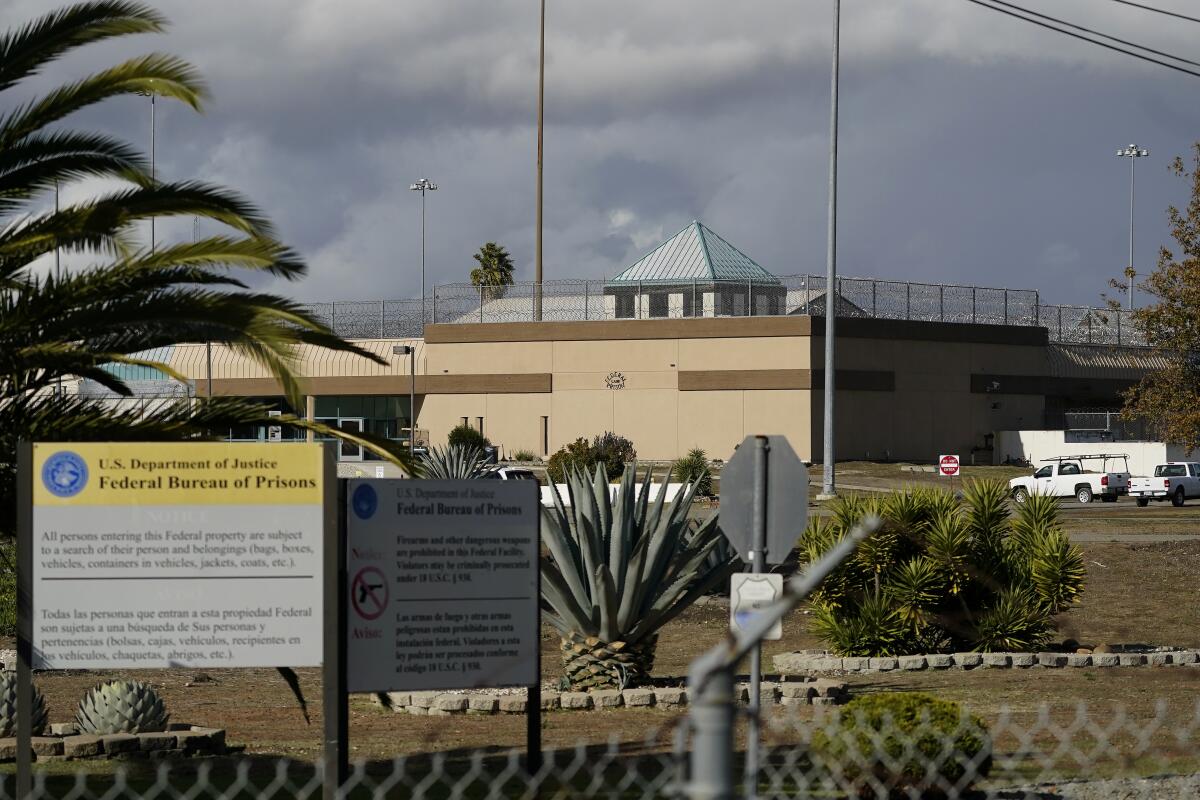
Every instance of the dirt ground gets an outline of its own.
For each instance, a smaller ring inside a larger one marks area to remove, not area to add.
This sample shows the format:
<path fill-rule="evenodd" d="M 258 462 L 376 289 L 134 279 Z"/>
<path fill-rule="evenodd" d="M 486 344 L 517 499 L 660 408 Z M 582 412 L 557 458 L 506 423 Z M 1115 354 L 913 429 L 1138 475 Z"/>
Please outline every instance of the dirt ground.
<path fill-rule="evenodd" d="M 1194 613 L 1194 577 L 1200 567 L 1200 542 L 1154 544 L 1083 544 L 1089 572 L 1088 590 L 1081 605 L 1060 619 L 1063 634 L 1090 644 L 1141 643 L 1200 647 L 1200 622 Z M 1042 704 L 1049 704 L 1055 716 L 1071 714 L 1079 700 L 1107 714 L 1117 705 L 1125 705 L 1135 720 L 1154 714 L 1155 701 L 1162 698 L 1178 714 L 1193 712 L 1200 683 L 1200 669 L 1182 668 L 1139 669 L 930 672 L 849 677 L 850 688 L 857 693 L 899 688 L 927 690 L 965 703 L 970 710 L 994 721 L 1005 706 L 1024 718 Z M 271 670 L 209 670 L 213 682 L 196 682 L 197 671 L 165 670 L 121 673 L 151 683 L 163 694 L 174 721 L 227 728 L 229 741 L 245 746 L 248 752 L 311 761 L 320 755 L 320 683 L 318 670 L 300 670 L 302 686 L 312 708 L 312 725 L 306 725 L 285 683 Z M 381 710 L 366 697 L 354 696 L 351 705 L 352 756 L 356 759 L 389 759 L 395 756 L 463 748 L 521 746 L 525 737 L 524 716 L 417 717 Z M 544 715 L 543 737 L 548 747 L 569 747 L 581 742 L 639 742 L 674 723 L 679 713 L 655 709 L 625 709 L 611 712 L 549 712 Z M 665 629 L 660 637 L 655 670 L 657 677 L 682 685 L 689 662 L 724 637 L 728 622 L 727 606 L 707 603 L 693 607 Z M 94 683 L 109 676 L 100 673 L 60 672 L 37 675 L 37 684 L 47 696 L 51 721 L 68 721 L 80 696 Z M 769 673 L 772 654 L 820 646 L 807 630 L 807 616 L 801 608 L 784 622 L 784 639 L 764 645 L 764 666 Z M 543 635 L 543 677 L 550 683 L 558 678 L 557 635 L 548 628 Z M 668 737 L 659 746 L 669 748 Z"/>

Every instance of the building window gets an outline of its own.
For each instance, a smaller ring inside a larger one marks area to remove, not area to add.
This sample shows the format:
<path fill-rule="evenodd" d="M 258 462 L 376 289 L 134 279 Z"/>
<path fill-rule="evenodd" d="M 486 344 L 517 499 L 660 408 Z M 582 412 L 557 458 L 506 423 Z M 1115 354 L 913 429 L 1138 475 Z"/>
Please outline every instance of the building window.
<path fill-rule="evenodd" d="M 314 399 L 314 415 L 317 420 L 333 427 L 346 427 L 351 430 L 358 430 L 395 441 L 408 441 L 411 434 L 412 424 L 409 396 L 342 395 L 338 396 L 319 396 Z M 380 456 L 364 450 L 363 457 L 368 460 L 380 460 Z M 318 436 L 318 440 L 332 438 Z"/>
<path fill-rule="evenodd" d="M 469 418 L 465 416 L 460 417 L 460 426 L 465 427 L 469 426 Z"/>
<path fill-rule="evenodd" d="M 484 417 L 481 416 L 476 418 L 477 420 L 477 428 L 478 432 L 482 435 L 484 434 Z"/>
<path fill-rule="evenodd" d="M 615 295 L 616 318 L 624 319 L 633 318 L 635 315 L 634 304 L 635 296 L 631 293 L 621 293 Z"/>
<path fill-rule="evenodd" d="M 541 450 L 543 457 L 549 454 L 549 416 L 541 416 Z"/>
<path fill-rule="evenodd" d="M 696 316 L 695 309 L 696 301 L 695 288 L 694 286 L 688 289 L 685 289 L 682 295 L 682 317 L 691 317 Z"/>
<path fill-rule="evenodd" d="M 733 316 L 735 313 L 734 298 L 736 293 L 729 291 L 722 291 L 718 292 L 719 306 L 718 316 Z"/>
<path fill-rule="evenodd" d="M 657 292 L 649 295 L 649 316 L 652 318 L 664 318 L 668 317 L 669 301 L 669 296 L 667 293 Z"/>

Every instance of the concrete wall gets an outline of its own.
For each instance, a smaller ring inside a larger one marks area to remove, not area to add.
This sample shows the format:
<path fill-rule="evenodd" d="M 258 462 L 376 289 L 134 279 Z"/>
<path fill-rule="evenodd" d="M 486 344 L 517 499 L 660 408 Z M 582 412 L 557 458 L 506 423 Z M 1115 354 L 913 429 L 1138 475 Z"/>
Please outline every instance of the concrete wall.
<path fill-rule="evenodd" d="M 1028 430 L 1023 431 L 998 431 L 995 438 L 994 464 L 1002 464 L 1009 460 L 1028 460 L 1037 467 L 1042 459 L 1065 455 L 1115 453 L 1128 454 L 1130 471 L 1133 475 L 1152 476 L 1155 465 L 1167 462 L 1191 460 L 1184 448 L 1157 442 L 1112 442 L 1066 443 L 1064 430 Z"/>
<path fill-rule="evenodd" d="M 1046 402 L 1042 394 L 973 393 L 971 374 L 1045 375 L 1046 365 L 1045 347 L 962 341 L 924 341 L 902 338 L 839 338 L 837 353 L 838 370 L 891 371 L 894 375 L 894 391 L 837 391 L 836 458 L 840 460 L 891 458 L 930 461 L 941 453 L 957 453 L 969 461 L 971 451 L 985 447 L 985 435 L 993 430 L 1041 425 Z M 812 419 L 812 460 L 822 460 L 824 391 L 815 391 Z M 823 336 L 812 337 L 812 362 L 818 366 L 823 362 Z"/>

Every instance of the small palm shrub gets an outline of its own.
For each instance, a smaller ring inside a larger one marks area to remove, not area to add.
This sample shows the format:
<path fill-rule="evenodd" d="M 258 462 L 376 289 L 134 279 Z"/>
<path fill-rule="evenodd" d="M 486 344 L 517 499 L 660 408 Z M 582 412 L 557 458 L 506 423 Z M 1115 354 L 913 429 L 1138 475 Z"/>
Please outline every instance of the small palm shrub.
<path fill-rule="evenodd" d="M 810 753 L 815 768 L 830 775 L 834 784 L 862 797 L 927 797 L 960 796 L 978 779 L 986 778 L 992 766 L 992 741 L 985 723 L 977 716 L 968 714 L 957 704 L 922 693 L 892 692 L 858 696 L 842 708 L 830 725 L 815 732 Z"/>
<path fill-rule="evenodd" d="M 491 442 L 479 431 L 466 424 L 460 424 L 451 430 L 448 436 L 448 447 L 474 447 L 481 450 L 491 446 Z"/>
<path fill-rule="evenodd" d="M 672 463 L 671 475 L 678 483 L 697 483 L 697 494 L 704 497 L 712 497 L 712 477 L 706 453 L 703 449 L 693 448 L 683 457 Z"/>
<path fill-rule="evenodd" d="M 1045 646 L 1054 630 L 1053 617 L 1077 603 L 1084 589 L 1085 571 L 1081 552 L 1064 534 L 1056 499 L 1038 495 L 1019 507 L 1015 517 L 1010 514 L 1004 484 L 977 480 L 966 485 L 961 502 L 947 492 L 923 489 L 908 490 L 882 499 L 844 498 L 834 506 L 831 520 L 813 520 L 800 540 L 801 562 L 814 562 L 867 514 L 879 515 L 884 524 L 813 592 L 813 630 L 835 653 L 847 656 L 871 656 L 971 650 L 992 651 L 1034 651 Z"/>
<path fill-rule="evenodd" d="M 425 479 L 436 479 L 457 480 L 482 478 L 494 469 L 487 461 L 483 451 L 473 446 L 451 445 L 444 449 L 436 448 L 418 458 L 415 469 L 416 476 Z"/>
<path fill-rule="evenodd" d="M 560 632 L 565 687 L 578 690 L 596 688 L 619 689 L 645 682 L 652 671 L 658 632 L 699 597 L 727 579 L 733 567 L 729 560 L 712 562 L 710 557 L 723 539 L 715 514 L 695 528 L 687 516 L 695 494 L 695 484 L 689 485 L 667 505 L 662 491 L 653 503 L 649 502 L 652 473 L 648 469 L 639 488 L 635 465 L 627 467 L 613 496 L 604 468 L 598 465 L 591 477 L 575 468 L 568 471 L 566 484 L 571 506 L 566 506 L 555 487 L 553 509 L 543 509 L 542 538 L 550 556 L 541 558 L 541 597 L 544 617 Z"/>
<path fill-rule="evenodd" d="M 581 437 L 561 448 L 550 456 L 547 465 L 547 472 L 551 483 L 561 484 L 566 482 L 566 477 L 571 470 L 578 470 L 590 475 L 597 463 L 597 458 L 595 452 L 587 439 Z"/>
<path fill-rule="evenodd" d="M 637 454 L 632 442 L 628 439 L 612 432 L 606 432 L 595 437 L 591 445 L 598 463 L 604 463 L 608 481 L 613 481 L 622 476 L 625 471 L 626 465 L 633 463 L 637 458 Z"/>

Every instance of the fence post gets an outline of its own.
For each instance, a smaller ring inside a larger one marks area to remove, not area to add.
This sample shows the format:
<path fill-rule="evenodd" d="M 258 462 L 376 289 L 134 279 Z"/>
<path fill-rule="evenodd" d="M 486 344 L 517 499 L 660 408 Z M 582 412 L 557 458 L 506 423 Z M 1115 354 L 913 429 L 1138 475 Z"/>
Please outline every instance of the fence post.
<path fill-rule="evenodd" d="M 385 335 L 386 319 L 386 301 L 380 300 L 380 329 L 379 338 L 383 339 Z"/>
<path fill-rule="evenodd" d="M 1057 311 L 1057 328 L 1058 332 L 1056 341 L 1063 341 L 1062 324 L 1062 306 L 1058 306 Z"/>
<path fill-rule="evenodd" d="M 906 303 L 905 320 L 911 320 L 911 283 L 905 282 L 906 294 Z"/>
<path fill-rule="evenodd" d="M 483 290 L 483 286 L 481 285 L 478 287 L 479 291 L 479 320 L 481 324 L 484 320 L 484 311 Z"/>
<path fill-rule="evenodd" d="M 1121 326 L 1121 320 L 1122 312 L 1119 310 L 1116 311 L 1117 335 L 1117 344 L 1120 345 L 1122 344 Z"/>
<path fill-rule="evenodd" d="M 1092 315 L 1089 309 L 1086 314 L 1087 324 L 1087 340 L 1090 345 L 1093 341 L 1092 330 Z"/>
<path fill-rule="evenodd" d="M 944 285 L 939 285 L 939 321 L 944 323 Z"/>
<path fill-rule="evenodd" d="M 976 312 L 977 306 L 977 299 L 976 295 L 977 291 L 976 287 L 972 287 L 972 309 L 971 320 L 972 324 L 975 324 L 977 320 Z"/>
<path fill-rule="evenodd" d="M 1007 326 L 1008 322 L 1009 292 L 1006 288 L 1004 291 L 1004 324 Z"/>
<path fill-rule="evenodd" d="M 436 284 L 433 288 L 432 299 L 432 305 L 431 322 L 436 325 L 437 321 L 437 288 Z M 424 334 L 423 330 L 424 326 L 424 320 L 423 318 L 421 323 L 422 337 Z"/>
<path fill-rule="evenodd" d="M 871 295 L 872 299 L 872 318 L 878 318 L 877 309 L 877 281 L 872 280 L 871 285 L 872 291 Z"/>
<path fill-rule="evenodd" d="M 1039 326 L 1040 322 L 1040 295 L 1038 291 L 1034 291 L 1034 326 Z"/>
<path fill-rule="evenodd" d="M 639 280 L 637 284 L 637 292 L 635 304 L 635 309 L 634 319 L 642 319 L 643 305 L 642 286 L 642 282 Z"/>
<path fill-rule="evenodd" d="M 734 742 L 734 683 L 731 669 L 723 668 L 713 673 L 697 687 L 697 694 L 692 700 L 691 718 L 694 732 L 692 745 L 691 774 L 687 794 L 689 800 L 727 800 L 734 796 L 734 766 L 733 762 Z"/>
<path fill-rule="evenodd" d="M 585 297 L 584 310 L 584 321 L 588 321 L 589 291 L 590 282 L 586 280 L 584 282 L 584 293 Z"/>
<path fill-rule="evenodd" d="M 697 307 L 697 283 L 696 279 L 693 279 L 692 284 L 692 316 L 695 317 L 702 316 Z"/>
<path fill-rule="evenodd" d="M 805 274 L 804 288 L 805 286 L 805 315 L 811 316 L 811 276 Z"/>
<path fill-rule="evenodd" d="M 337 333 L 336 326 L 336 302 L 330 302 L 331 309 L 330 314 L 330 330 L 335 334 Z"/>

